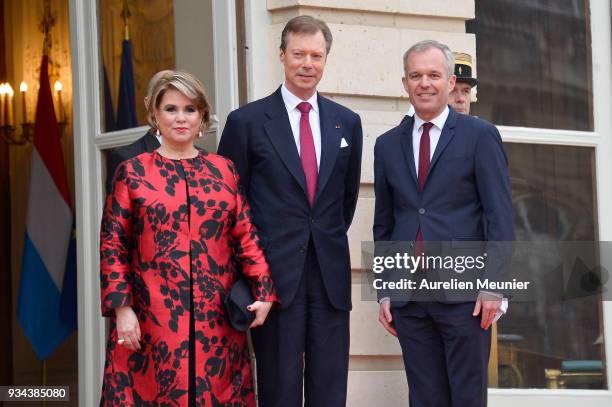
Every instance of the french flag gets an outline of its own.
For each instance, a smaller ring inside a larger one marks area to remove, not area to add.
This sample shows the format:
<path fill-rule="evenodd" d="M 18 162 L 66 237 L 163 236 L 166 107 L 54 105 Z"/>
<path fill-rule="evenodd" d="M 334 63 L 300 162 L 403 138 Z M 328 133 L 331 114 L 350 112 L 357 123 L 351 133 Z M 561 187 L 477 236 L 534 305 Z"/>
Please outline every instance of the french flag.
<path fill-rule="evenodd" d="M 64 277 L 67 265 L 71 263 L 68 255 L 72 236 L 73 214 L 64 164 L 59 128 L 55 114 L 48 72 L 48 56 L 43 55 L 40 71 L 40 84 L 34 129 L 31 169 L 26 229 L 17 310 L 17 317 L 39 358 L 43 360 L 47 359 L 58 345 L 74 330 L 74 326 L 62 319 L 62 289 L 65 285 Z"/>

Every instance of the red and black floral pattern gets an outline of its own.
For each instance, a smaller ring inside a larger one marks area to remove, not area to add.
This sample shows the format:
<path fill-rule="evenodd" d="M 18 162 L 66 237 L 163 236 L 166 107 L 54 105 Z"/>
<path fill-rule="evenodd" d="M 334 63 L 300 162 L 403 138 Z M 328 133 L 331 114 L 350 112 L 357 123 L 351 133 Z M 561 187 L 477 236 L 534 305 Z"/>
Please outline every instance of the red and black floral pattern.
<path fill-rule="evenodd" d="M 177 161 L 167 159 L 156 153 L 144 153 L 121 164 L 115 174 L 113 188 L 106 201 L 101 228 L 101 292 L 102 314 L 111 318 L 111 328 L 107 345 L 101 406 L 187 406 L 189 386 L 189 321 L 192 312 L 195 323 L 196 398 L 198 406 L 221 406 L 234 407 L 255 405 L 245 334 L 235 330 L 229 325 L 222 303 L 224 296 L 239 276 L 236 263 L 250 282 L 255 298 L 262 301 L 276 301 L 275 291 L 256 231 L 250 220 L 248 204 L 239 187 L 236 170 L 231 162 L 219 156 L 201 151 L 196 158 Z M 141 351 L 133 352 L 117 344 L 114 308 L 131 305 L 139 319 L 142 334 Z M 193 310 L 190 302 L 193 291 Z"/>

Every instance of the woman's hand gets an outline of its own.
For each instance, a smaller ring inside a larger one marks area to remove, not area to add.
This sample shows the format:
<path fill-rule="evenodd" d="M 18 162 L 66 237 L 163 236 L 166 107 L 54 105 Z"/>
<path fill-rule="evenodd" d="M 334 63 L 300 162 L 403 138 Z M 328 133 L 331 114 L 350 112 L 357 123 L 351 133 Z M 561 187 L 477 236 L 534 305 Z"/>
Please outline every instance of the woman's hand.
<path fill-rule="evenodd" d="M 141 333 L 138 319 L 132 308 L 129 306 L 124 306 L 115 309 L 117 330 L 118 344 L 127 348 L 133 351 L 140 350 L 141 347 L 139 342 L 141 338 Z"/>
<path fill-rule="evenodd" d="M 256 301 L 246 307 L 250 311 L 255 312 L 256 317 L 249 327 L 254 328 L 262 325 L 267 317 L 267 316 L 274 302 L 268 302 Z"/>

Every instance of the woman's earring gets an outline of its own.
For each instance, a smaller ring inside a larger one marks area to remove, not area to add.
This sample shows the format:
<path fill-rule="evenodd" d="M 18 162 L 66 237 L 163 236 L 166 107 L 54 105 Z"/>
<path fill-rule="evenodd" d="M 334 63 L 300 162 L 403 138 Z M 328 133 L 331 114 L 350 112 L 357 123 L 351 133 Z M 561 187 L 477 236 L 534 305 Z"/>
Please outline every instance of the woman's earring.
<path fill-rule="evenodd" d="M 198 137 L 201 138 L 203 137 L 202 131 L 199 131 L 199 133 Z"/>
<path fill-rule="evenodd" d="M 156 136 L 159 137 L 160 135 L 160 131 L 158 127 L 156 130 Z"/>

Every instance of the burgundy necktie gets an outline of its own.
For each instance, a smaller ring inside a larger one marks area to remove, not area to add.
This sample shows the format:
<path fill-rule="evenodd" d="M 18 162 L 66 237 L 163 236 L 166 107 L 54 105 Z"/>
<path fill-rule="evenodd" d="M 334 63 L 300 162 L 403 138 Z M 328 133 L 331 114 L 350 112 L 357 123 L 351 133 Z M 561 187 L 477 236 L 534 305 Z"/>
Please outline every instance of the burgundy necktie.
<path fill-rule="evenodd" d="M 422 125 L 423 129 L 420 141 L 418 171 L 418 181 L 419 191 L 422 192 L 426 181 L 429 170 L 430 158 L 430 139 L 429 132 L 433 124 L 429 122 L 427 122 Z M 416 243 L 415 252 L 418 257 L 423 251 L 423 243 L 422 245 L 423 238 L 420 225 L 416 237 Z"/>
<path fill-rule="evenodd" d="M 308 102 L 301 102 L 297 107 L 301 113 L 300 124 L 300 156 L 303 169 L 305 174 L 307 187 L 307 193 L 310 205 L 312 206 L 314 201 L 317 186 L 318 176 L 317 160 L 316 155 L 313 136 L 309 120 L 309 113 L 312 107 Z"/>

